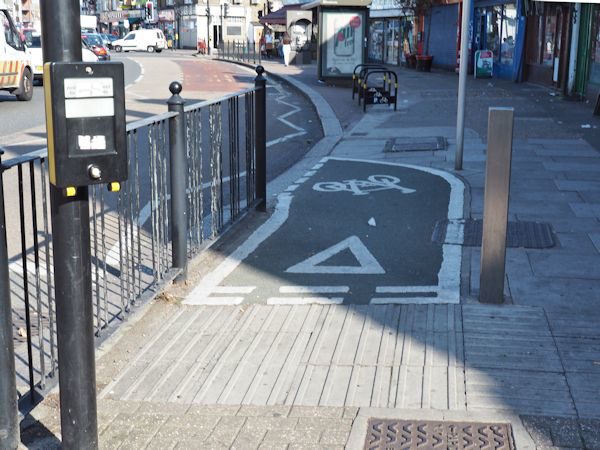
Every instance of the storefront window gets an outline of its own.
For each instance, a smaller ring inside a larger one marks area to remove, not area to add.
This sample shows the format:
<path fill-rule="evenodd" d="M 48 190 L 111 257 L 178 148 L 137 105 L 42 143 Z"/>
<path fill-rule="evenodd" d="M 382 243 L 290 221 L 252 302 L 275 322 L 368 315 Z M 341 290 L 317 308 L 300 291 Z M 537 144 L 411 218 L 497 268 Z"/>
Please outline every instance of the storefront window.
<path fill-rule="evenodd" d="M 517 27 L 517 21 L 516 6 L 513 4 L 506 4 L 504 8 L 502 20 L 502 38 L 500 58 L 502 64 L 511 65 L 513 64 Z"/>
<path fill-rule="evenodd" d="M 412 18 L 404 18 L 401 23 L 402 31 L 402 48 L 401 52 L 403 53 L 402 57 L 402 61 L 406 61 L 404 56 L 414 52 L 416 47 L 416 38 L 413 25 Z"/>
<path fill-rule="evenodd" d="M 389 64 L 398 64 L 399 58 L 399 40 L 400 20 L 388 20 L 386 23 L 386 36 L 385 54 L 386 52 L 385 62 Z"/>
<path fill-rule="evenodd" d="M 600 86 L 600 7 L 596 6 L 593 14 L 592 43 L 591 53 L 590 70 L 590 77 L 589 82 Z"/>
<path fill-rule="evenodd" d="M 499 50 L 502 10 L 502 5 L 498 5 L 487 9 L 486 18 L 486 48 L 492 51 L 495 59 L 497 59 L 499 55 Z"/>
<path fill-rule="evenodd" d="M 370 35 L 368 51 L 368 56 L 370 60 L 379 61 L 383 61 L 384 28 L 384 23 L 381 19 L 376 21 L 371 21 L 370 26 Z"/>
<path fill-rule="evenodd" d="M 556 15 L 552 14 L 548 14 L 546 17 L 545 29 L 544 38 L 544 46 L 543 51 L 542 64 L 546 66 L 553 66 L 554 62 L 554 50 L 556 27 L 557 20 Z"/>

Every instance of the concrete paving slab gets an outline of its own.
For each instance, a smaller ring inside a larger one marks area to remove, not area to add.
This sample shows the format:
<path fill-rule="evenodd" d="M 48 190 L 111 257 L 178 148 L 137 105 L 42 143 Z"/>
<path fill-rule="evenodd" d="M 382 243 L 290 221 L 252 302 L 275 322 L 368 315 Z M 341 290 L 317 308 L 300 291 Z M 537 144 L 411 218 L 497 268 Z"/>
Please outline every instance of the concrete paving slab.
<path fill-rule="evenodd" d="M 565 180 L 555 180 L 556 185 L 559 190 L 566 191 L 600 191 L 600 182 L 594 181 Z"/>
<path fill-rule="evenodd" d="M 598 252 L 600 252 L 600 233 L 590 233 L 588 234 Z"/>
<path fill-rule="evenodd" d="M 589 255 L 562 254 L 535 252 L 531 251 L 529 255 L 532 268 L 536 276 L 564 278 L 571 278 L 595 280 L 600 279 L 600 256 Z"/>
<path fill-rule="evenodd" d="M 579 254 L 597 255 L 600 251 L 595 246 L 588 233 L 555 233 L 558 240 L 557 250 Z"/>
<path fill-rule="evenodd" d="M 600 218 L 600 203 L 569 203 L 569 206 L 576 216 L 577 217 L 589 217 Z"/>
<path fill-rule="evenodd" d="M 565 312 L 572 310 L 573 298 L 577 299 L 578 310 L 582 313 L 596 311 L 600 302 L 600 280 L 595 279 L 563 278 L 547 276 L 536 276 L 532 278 L 523 278 L 516 274 L 508 276 L 513 302 L 519 305 L 539 306 L 549 310 L 558 309 Z"/>

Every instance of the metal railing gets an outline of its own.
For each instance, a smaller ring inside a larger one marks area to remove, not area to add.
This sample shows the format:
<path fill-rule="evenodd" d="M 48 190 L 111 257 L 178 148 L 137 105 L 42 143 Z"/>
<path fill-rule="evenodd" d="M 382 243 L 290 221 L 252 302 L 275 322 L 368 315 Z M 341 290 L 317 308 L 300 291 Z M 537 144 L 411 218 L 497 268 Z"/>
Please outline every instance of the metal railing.
<path fill-rule="evenodd" d="M 233 40 L 235 41 L 222 41 L 219 46 L 220 57 L 228 60 L 237 61 L 255 64 L 262 64 L 263 51 L 260 47 L 259 43 L 250 41 L 249 40 L 241 41 Z"/>
<path fill-rule="evenodd" d="M 95 332 L 98 339 L 103 339 L 125 319 L 134 305 L 154 296 L 165 281 L 186 272 L 187 260 L 200 252 L 252 208 L 264 209 L 266 199 L 265 160 L 265 123 L 255 118 L 265 114 L 265 91 L 263 69 L 259 67 L 255 87 L 214 100 L 184 106 L 184 102 L 174 111 L 169 99 L 169 112 L 127 124 L 129 178 L 117 193 L 107 192 L 103 184 L 90 187 L 90 215 L 92 286 Z M 6 212 L 7 258 L 0 261 L 0 269 L 9 269 L 11 299 L 1 299 L 12 303 L 12 325 L 18 393 L 22 407 L 27 409 L 57 382 L 58 357 L 52 259 L 52 236 L 49 195 L 47 150 L 42 150 L 0 162 L 0 175 L 5 194 L 0 199 Z M 173 213 L 178 196 L 184 200 L 184 223 Z M 182 150 L 185 166 L 177 166 L 174 162 Z M 175 259 L 179 248 L 185 248 L 183 261 Z M 175 132 L 177 126 L 182 126 L 181 133 Z"/>

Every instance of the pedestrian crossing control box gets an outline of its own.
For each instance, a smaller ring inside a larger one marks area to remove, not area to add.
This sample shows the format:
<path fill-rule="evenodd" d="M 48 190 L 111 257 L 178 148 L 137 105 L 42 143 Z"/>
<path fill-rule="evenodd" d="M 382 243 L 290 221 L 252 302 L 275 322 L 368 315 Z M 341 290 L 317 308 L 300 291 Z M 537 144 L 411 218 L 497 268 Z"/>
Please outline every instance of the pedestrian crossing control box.
<path fill-rule="evenodd" d="M 46 119 L 48 139 L 48 168 L 50 182 L 56 187 L 65 189 L 66 195 L 74 195 L 77 187 L 99 184 L 107 184 L 110 190 L 119 190 L 119 182 L 126 181 L 128 174 L 128 167 L 123 64 L 114 62 L 91 63 L 77 62 L 73 63 L 51 62 L 44 65 L 44 80 Z"/>

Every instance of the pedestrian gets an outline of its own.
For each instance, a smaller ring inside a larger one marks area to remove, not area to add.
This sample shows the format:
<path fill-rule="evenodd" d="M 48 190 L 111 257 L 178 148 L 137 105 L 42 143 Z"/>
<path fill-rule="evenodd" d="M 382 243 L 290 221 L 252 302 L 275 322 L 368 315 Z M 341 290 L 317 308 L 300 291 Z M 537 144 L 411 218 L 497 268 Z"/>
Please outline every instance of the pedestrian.
<path fill-rule="evenodd" d="M 273 51 L 273 37 L 270 31 L 268 31 L 265 37 L 266 51 L 267 56 L 268 56 L 271 54 L 269 53 Z"/>
<path fill-rule="evenodd" d="M 267 56 L 266 47 L 266 42 L 264 34 L 262 34 L 259 43 L 260 49 L 260 53 L 263 58 Z"/>
<path fill-rule="evenodd" d="M 286 33 L 285 33 L 282 39 L 283 45 L 282 50 L 283 48 L 284 63 L 286 67 L 288 66 L 290 61 L 291 47 L 291 41 L 288 34 Z"/>

